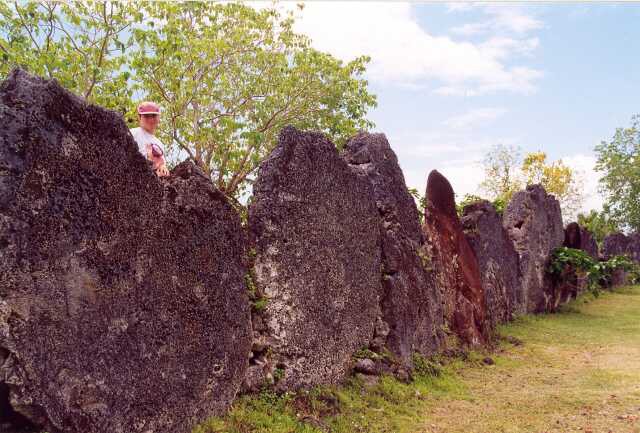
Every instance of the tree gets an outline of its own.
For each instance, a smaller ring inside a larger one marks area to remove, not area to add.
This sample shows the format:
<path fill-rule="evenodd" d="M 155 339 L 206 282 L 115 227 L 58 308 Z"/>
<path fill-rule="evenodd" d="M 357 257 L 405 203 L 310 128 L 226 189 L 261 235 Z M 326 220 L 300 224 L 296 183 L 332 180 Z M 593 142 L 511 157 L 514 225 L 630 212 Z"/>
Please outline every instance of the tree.
<path fill-rule="evenodd" d="M 546 154 L 542 152 L 532 152 L 525 155 L 524 159 L 520 159 L 520 151 L 518 147 L 498 145 L 494 147 L 489 151 L 484 160 L 485 178 L 480 185 L 480 189 L 493 201 L 505 207 L 514 193 L 531 184 L 541 184 L 547 192 L 554 195 L 559 201 L 565 218 L 572 218 L 581 206 L 583 198 L 582 191 L 582 183 L 577 173 L 560 160 L 548 164 Z"/>
<path fill-rule="evenodd" d="M 618 225 L 608 217 L 606 211 L 599 212 L 595 210 L 591 210 L 588 214 L 579 213 L 577 217 L 577 221 L 580 226 L 585 228 L 592 233 L 598 245 L 602 245 L 603 240 L 608 235 L 620 231 Z"/>
<path fill-rule="evenodd" d="M 560 160 L 549 163 L 546 162 L 546 153 L 542 152 L 533 152 L 526 155 L 521 166 L 526 185 L 535 184 L 541 184 L 547 192 L 554 195 L 560 202 L 563 214 L 567 218 L 573 217 L 582 205 L 583 200 L 582 187 L 582 182 L 574 171 Z"/>
<path fill-rule="evenodd" d="M 640 231 L 640 115 L 632 116 L 630 128 L 617 128 L 615 133 L 610 142 L 604 141 L 594 149 L 598 157 L 595 170 L 604 173 L 600 180 L 600 190 L 605 197 L 605 210 L 608 216 L 621 228 L 634 231 Z"/>
<path fill-rule="evenodd" d="M 141 18 L 140 14 L 135 12 L 133 4 L 124 2 L 110 3 L 90 1 L 86 2 L 18 2 L 10 3 L 0 2 L 0 54 L 2 58 L 0 65 L 0 79 L 4 79 L 14 67 L 19 66 L 35 74 L 49 78 L 56 78 L 63 86 L 95 103 L 124 112 L 132 105 L 131 98 L 130 72 L 126 70 L 126 52 L 130 46 L 126 34 L 130 29 L 136 15 Z"/>
<path fill-rule="evenodd" d="M 487 194 L 491 200 L 500 200 L 507 203 L 515 192 L 522 189 L 522 183 L 519 175 L 520 155 L 520 149 L 514 146 L 496 145 L 487 154 L 483 162 L 485 174 L 485 178 L 480 185 L 480 190 Z"/>
<path fill-rule="evenodd" d="M 12 66 L 19 65 L 35 73 L 59 80 L 62 85 L 94 102 L 135 116 L 133 100 L 152 99 L 162 104 L 163 118 L 159 134 L 173 160 L 188 157 L 206 172 L 224 193 L 238 197 L 248 186 L 260 162 L 275 146 L 279 130 L 285 125 L 325 132 L 339 147 L 358 130 L 365 130 L 373 126 L 365 117 L 369 108 L 376 105 L 376 97 L 369 93 L 363 75 L 369 59 L 363 56 L 346 63 L 312 48 L 308 38 L 293 31 L 293 14 L 282 15 L 273 8 L 256 9 L 237 3 L 189 2 L 155 2 L 131 3 L 74 2 L 66 3 L 31 2 L 24 4 L 0 4 L 0 52 L 7 61 L 0 69 L 4 77 Z"/>

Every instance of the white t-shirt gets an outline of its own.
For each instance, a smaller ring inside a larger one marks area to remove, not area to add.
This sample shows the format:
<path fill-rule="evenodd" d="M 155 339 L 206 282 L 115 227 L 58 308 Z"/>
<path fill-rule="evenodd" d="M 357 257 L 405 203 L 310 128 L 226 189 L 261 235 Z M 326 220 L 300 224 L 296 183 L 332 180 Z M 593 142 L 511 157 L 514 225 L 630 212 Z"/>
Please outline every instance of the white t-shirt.
<path fill-rule="evenodd" d="M 164 152 L 164 147 L 162 143 L 158 138 L 144 130 L 142 127 L 131 128 L 130 132 L 137 143 L 139 152 L 146 158 L 146 144 L 150 144 L 152 143 L 158 145 Z"/>

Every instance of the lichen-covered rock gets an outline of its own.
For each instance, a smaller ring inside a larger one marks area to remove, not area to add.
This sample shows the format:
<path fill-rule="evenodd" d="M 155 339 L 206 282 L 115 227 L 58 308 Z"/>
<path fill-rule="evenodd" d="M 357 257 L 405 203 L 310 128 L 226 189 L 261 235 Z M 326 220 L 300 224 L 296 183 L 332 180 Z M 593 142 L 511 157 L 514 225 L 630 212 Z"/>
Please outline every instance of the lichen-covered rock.
<path fill-rule="evenodd" d="M 251 338 L 249 308 L 244 282 L 246 242 L 238 215 L 219 191 L 189 163 L 178 167 L 167 180 L 159 180 L 146 163 L 120 116 L 84 101 L 61 88 L 55 81 L 46 81 L 16 69 L 0 88 L 0 350 L 7 355 L 0 369 L 0 378 L 9 386 L 13 408 L 52 433 L 110 433 L 189 432 L 196 423 L 227 408 L 235 396 L 247 366 Z"/>
<path fill-rule="evenodd" d="M 562 246 L 564 235 L 561 212 L 559 203 L 553 195 L 548 195 L 541 185 L 529 185 L 526 189 L 515 193 L 504 211 L 503 224 L 513 242 L 519 257 L 519 261 L 521 277 L 521 289 L 517 296 L 517 305 L 515 311 L 519 313 L 535 313 L 553 310 L 555 301 L 553 284 L 547 269 L 552 252 L 558 247 Z"/>
<path fill-rule="evenodd" d="M 589 230 L 580 226 L 577 222 L 572 222 L 567 225 L 564 232 L 565 234 L 563 246 L 584 251 L 594 259 L 598 259 L 598 247 L 595 239 Z"/>
<path fill-rule="evenodd" d="M 266 305 L 254 327 L 255 340 L 248 389 L 256 388 L 264 380 L 274 380 L 278 389 L 292 389 L 319 384 L 336 383 L 345 378 L 351 370 L 354 352 L 369 346 L 374 337 L 376 321 L 380 314 L 381 280 L 381 248 L 380 221 L 371 186 L 367 180 L 357 175 L 339 155 L 336 147 L 320 133 L 306 133 L 287 126 L 280 133 L 279 143 L 268 158 L 262 162 L 254 188 L 254 195 L 249 210 L 249 224 L 255 244 L 255 275 L 257 288 L 266 298 Z"/>
<path fill-rule="evenodd" d="M 416 352 L 426 355 L 434 354 L 440 346 L 442 335 L 442 315 L 440 294 L 436 287 L 433 271 L 427 270 L 423 258 L 425 245 L 418 211 L 415 201 L 408 191 L 396 156 L 384 135 L 362 133 L 350 140 L 346 146 L 343 156 L 353 169 L 367 179 L 372 186 L 382 226 L 382 261 L 383 267 L 382 282 L 384 290 L 381 305 L 383 319 L 389 329 L 385 344 L 406 366 L 411 364 L 412 354 Z"/>
<path fill-rule="evenodd" d="M 637 263 L 640 263 L 640 233 L 633 233 L 628 236 L 629 241 L 627 249 L 628 255 L 631 259 Z"/>
<path fill-rule="evenodd" d="M 618 232 L 606 236 L 603 241 L 602 250 L 602 257 L 607 260 L 619 255 L 627 255 L 629 249 L 630 239 L 625 234 Z"/>
<path fill-rule="evenodd" d="M 556 276 L 554 281 L 556 296 L 561 298 L 561 302 L 566 302 L 577 297 L 581 293 L 588 289 L 588 278 L 586 274 L 577 272 L 574 268 L 567 267 L 561 276 Z M 565 236 L 563 246 L 584 251 L 595 260 L 598 260 L 598 246 L 593 236 L 586 228 L 582 227 L 576 222 L 572 222 L 565 227 Z"/>
<path fill-rule="evenodd" d="M 485 314 L 485 301 L 477 259 L 464 234 L 462 226 L 456 212 L 453 189 L 447 179 L 434 169 L 428 176 L 426 195 L 427 203 L 423 229 L 430 247 L 430 257 L 443 301 L 443 311 L 445 319 L 450 328 L 466 343 L 476 345 L 484 343 L 488 335 L 489 329 Z"/>
<path fill-rule="evenodd" d="M 616 256 L 623 255 L 629 256 L 631 258 L 633 255 L 632 239 L 624 234 L 618 232 L 606 236 L 603 241 L 602 250 L 602 260 L 608 260 Z M 627 272 L 622 269 L 615 269 L 612 273 L 610 283 L 612 287 L 624 285 L 629 283 L 629 277 Z"/>
<path fill-rule="evenodd" d="M 519 291 L 520 278 L 518 261 L 518 257 L 512 242 L 502 224 L 502 218 L 490 202 L 483 200 L 465 206 L 461 220 L 466 238 L 474 251 L 478 262 L 485 298 L 487 319 L 494 329 L 497 324 L 512 320 L 513 307 L 517 302 L 516 295 Z"/>

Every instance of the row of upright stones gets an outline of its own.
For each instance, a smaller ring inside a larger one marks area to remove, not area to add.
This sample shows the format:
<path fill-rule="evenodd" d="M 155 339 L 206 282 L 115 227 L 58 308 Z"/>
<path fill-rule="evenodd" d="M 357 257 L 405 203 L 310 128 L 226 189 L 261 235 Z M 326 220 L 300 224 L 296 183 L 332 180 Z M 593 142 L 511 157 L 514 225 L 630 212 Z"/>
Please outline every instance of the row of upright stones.
<path fill-rule="evenodd" d="M 411 366 L 413 353 L 432 354 L 439 347 L 442 336 L 442 316 L 439 312 L 441 302 L 432 273 L 427 270 L 422 257 L 425 243 L 415 202 L 408 192 L 395 155 L 383 135 L 360 134 L 347 143 L 342 154 L 322 134 L 301 132 L 289 127 L 282 130 L 278 146 L 261 165 L 249 211 L 249 227 L 255 250 L 255 281 L 258 291 L 268 297 L 266 308 L 254 317 L 254 347 L 246 387 L 254 390 L 275 375 L 278 389 L 288 389 L 339 382 L 352 372 L 354 353 L 365 349 L 382 355 L 387 349 L 393 357 L 381 357 L 360 366 L 370 372 L 386 370 L 406 377 Z"/>
<path fill-rule="evenodd" d="M 133 433 L 186 432 L 208 415 L 224 413 L 241 388 L 250 392 L 267 384 L 281 391 L 340 382 L 355 370 L 368 374 L 389 373 L 409 379 L 415 353 L 429 357 L 448 345 L 451 336 L 470 346 L 489 342 L 496 325 L 520 313 L 551 310 L 567 297 L 567 290 L 551 281 L 545 271 L 551 251 L 563 243 L 585 249 L 593 245 L 581 227 L 570 226 L 563 232 L 558 202 L 538 185 L 517 193 L 501 217 L 488 201 L 466 206 L 461 220 L 456 212 L 453 188 L 441 174 L 433 170 L 428 179 L 425 209 L 418 209 L 406 185 L 395 154 L 383 134 L 358 134 L 340 151 L 321 134 L 284 128 L 276 147 L 260 166 L 245 227 L 229 202 L 197 167 L 187 162 L 175 167 L 168 179 L 158 179 L 150 170 L 119 115 L 86 103 L 52 82 L 16 70 L 0 87 L 0 409 L 0 422 L 32 422 L 54 433 Z M 627 238 L 605 241 L 606 254 L 632 251 Z M 248 287 L 267 302 L 251 310 Z"/>

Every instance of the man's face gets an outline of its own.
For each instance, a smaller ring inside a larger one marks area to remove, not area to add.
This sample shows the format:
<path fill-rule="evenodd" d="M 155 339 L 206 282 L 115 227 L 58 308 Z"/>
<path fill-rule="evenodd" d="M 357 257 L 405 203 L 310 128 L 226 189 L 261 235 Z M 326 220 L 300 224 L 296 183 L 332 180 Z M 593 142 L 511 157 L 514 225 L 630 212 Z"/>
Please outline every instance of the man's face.
<path fill-rule="evenodd" d="M 158 126 L 159 122 L 159 114 L 141 114 L 139 116 L 140 126 L 148 132 L 154 134 Z"/>

